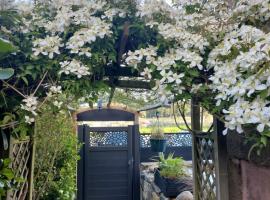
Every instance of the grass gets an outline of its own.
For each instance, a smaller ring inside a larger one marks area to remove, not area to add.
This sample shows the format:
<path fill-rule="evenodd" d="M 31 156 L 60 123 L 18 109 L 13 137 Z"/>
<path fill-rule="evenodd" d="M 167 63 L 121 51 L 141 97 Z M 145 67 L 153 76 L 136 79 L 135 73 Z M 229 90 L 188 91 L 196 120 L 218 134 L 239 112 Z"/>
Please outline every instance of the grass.
<path fill-rule="evenodd" d="M 176 133 L 185 132 L 189 132 L 186 127 L 185 125 L 181 125 L 180 128 L 182 129 L 177 128 L 179 127 L 174 126 L 170 126 L 162 127 L 162 129 L 165 134 L 168 133 Z M 148 134 L 152 132 L 150 131 L 152 131 L 154 127 L 149 126 L 147 127 L 140 127 L 140 133 L 143 134 Z M 203 127 L 203 131 L 208 131 L 209 127 Z"/>
<path fill-rule="evenodd" d="M 182 127 L 180 128 L 185 130 L 180 130 L 178 127 L 174 126 L 169 126 L 165 127 L 162 127 L 162 128 L 165 134 L 166 133 L 173 133 L 186 132 L 185 129 L 186 131 L 186 127 L 184 126 L 180 126 Z M 154 127 L 149 126 L 151 127 L 140 127 L 140 133 L 144 134 L 148 133 L 152 133 L 151 132 L 153 128 Z"/>

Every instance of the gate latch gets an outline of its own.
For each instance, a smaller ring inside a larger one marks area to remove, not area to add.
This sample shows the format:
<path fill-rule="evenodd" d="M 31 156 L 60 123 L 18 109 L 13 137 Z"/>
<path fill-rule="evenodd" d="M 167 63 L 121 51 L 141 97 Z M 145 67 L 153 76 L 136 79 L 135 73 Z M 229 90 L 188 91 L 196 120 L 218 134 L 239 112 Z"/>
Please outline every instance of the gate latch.
<path fill-rule="evenodd" d="M 130 160 L 129 158 L 128 164 L 129 166 L 133 165 L 133 160 L 134 162 L 133 158 L 133 156 Z"/>

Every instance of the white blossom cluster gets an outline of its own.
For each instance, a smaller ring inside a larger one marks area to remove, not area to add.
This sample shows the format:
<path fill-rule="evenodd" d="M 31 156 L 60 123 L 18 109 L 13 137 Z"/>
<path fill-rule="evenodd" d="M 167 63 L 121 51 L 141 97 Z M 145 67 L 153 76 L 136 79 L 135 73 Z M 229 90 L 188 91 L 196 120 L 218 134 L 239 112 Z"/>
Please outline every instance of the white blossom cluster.
<path fill-rule="evenodd" d="M 110 20 L 111 22 L 115 16 L 119 16 L 119 17 L 123 18 L 127 16 L 127 14 L 124 10 L 116 8 L 111 8 L 109 9 L 104 12 L 104 16 L 102 16 L 102 19 L 106 19 L 105 18 Z"/>
<path fill-rule="evenodd" d="M 66 61 L 60 62 L 61 68 L 59 74 L 65 73 L 67 75 L 72 74 L 77 76 L 77 78 L 81 78 L 83 76 L 90 75 L 89 69 L 90 68 L 84 65 L 84 64 L 77 60 L 74 59 L 70 61 Z"/>
<path fill-rule="evenodd" d="M 36 113 L 38 102 L 37 97 L 31 96 L 32 95 L 28 96 L 24 99 L 22 100 L 23 104 L 21 104 L 21 109 L 22 109 L 29 112 L 32 116 L 36 116 L 37 115 L 37 111 Z M 35 118 L 33 117 L 28 116 L 30 115 L 26 115 L 25 118 L 25 122 L 29 124 L 32 124 L 35 120 Z"/>
<path fill-rule="evenodd" d="M 166 39 L 172 39 L 177 41 L 183 48 L 188 49 L 193 48 L 193 47 L 198 49 L 202 52 L 204 52 L 204 48 L 209 45 L 208 41 L 205 38 L 198 34 L 191 33 L 182 28 L 181 27 L 181 26 L 177 24 L 175 25 L 167 23 L 168 24 L 160 24 L 158 27 L 159 33 Z"/>
<path fill-rule="evenodd" d="M 152 79 L 152 74 L 154 70 L 159 71 L 161 78 L 156 83 L 156 87 L 152 89 L 157 90 L 157 94 L 161 96 L 161 100 L 163 101 L 165 100 L 165 96 L 169 97 L 173 94 L 165 88 L 167 84 L 174 84 L 177 89 L 178 93 L 182 93 L 183 86 L 181 88 L 182 78 L 186 75 L 183 73 L 178 73 L 173 71 L 173 69 L 176 65 L 177 61 L 181 60 L 187 63 L 190 68 L 195 67 L 201 68 L 202 67 L 201 63 L 202 59 L 200 56 L 193 52 L 188 52 L 183 49 L 172 49 L 163 56 L 157 56 L 157 51 L 156 53 L 157 48 L 151 46 L 144 49 L 140 49 L 133 52 L 128 52 L 126 59 L 126 63 L 130 66 L 137 68 L 138 65 L 142 63 L 147 65 L 152 64 L 153 69 L 146 67 L 144 69 L 141 73 L 141 75 L 148 79 Z"/>
<path fill-rule="evenodd" d="M 251 17 L 255 19 L 257 19 L 261 21 L 267 21 L 270 17 L 270 5 L 269 7 L 270 2 L 267 0 L 241 0 L 239 1 L 238 1 L 235 9 L 233 10 L 233 14 L 238 16 L 242 20 L 249 17 L 249 18 Z"/>
<path fill-rule="evenodd" d="M 218 106 L 225 102 L 229 105 L 223 112 L 226 121 L 224 134 L 228 129 L 242 132 L 245 124 L 255 124 L 259 133 L 270 129 L 270 103 L 266 99 L 270 94 L 270 31 L 269 26 L 262 27 L 261 25 L 270 19 L 270 0 L 238 0 L 234 6 L 233 1 L 211 0 L 206 1 L 194 0 L 180 0 L 176 2 L 177 6 L 171 6 L 164 0 L 145 0 L 137 5 L 137 16 L 145 21 L 146 26 L 156 31 L 166 41 L 171 45 L 168 49 L 160 51 L 159 46 L 150 46 L 136 50 L 129 51 L 124 57 L 126 64 L 142 71 L 141 75 L 148 79 L 157 79 L 154 89 L 162 102 L 173 96 L 173 92 L 182 93 L 185 89 L 183 82 L 189 75 L 188 70 L 213 73 L 206 84 L 199 84 L 190 83 L 189 87 L 192 94 L 196 94 L 205 86 L 209 87 L 216 96 L 216 105 Z M 90 68 L 80 61 L 80 57 L 85 56 L 91 59 L 92 55 L 91 44 L 98 40 L 112 35 L 112 21 L 115 16 L 126 17 L 128 13 L 118 8 L 109 8 L 103 1 L 73 0 L 69 1 L 63 0 L 56 0 L 49 3 L 54 12 L 53 20 L 45 21 L 36 16 L 34 21 L 39 22 L 39 26 L 45 28 L 48 34 L 47 38 L 35 40 L 33 49 L 34 55 L 47 55 L 51 59 L 63 49 L 68 51 L 74 59 L 60 62 L 61 69 L 59 73 L 72 74 L 79 78 L 90 74 Z M 66 29 L 72 26 L 79 27 L 77 31 L 69 37 L 67 42 L 63 45 L 60 36 L 64 34 Z M 22 108 L 30 112 L 35 108 L 25 101 Z M 54 106 L 61 107 L 61 102 L 54 102 Z M 103 11 L 103 15 L 94 15 L 99 11 Z M 76 10 L 72 9 L 75 4 Z M 31 118 L 27 119 L 31 123 Z"/>
<path fill-rule="evenodd" d="M 144 17 L 149 27 L 151 28 L 155 27 L 162 36 L 167 40 L 176 41 L 175 49 L 179 49 L 178 54 L 179 58 L 172 57 L 168 54 L 163 57 L 158 57 L 152 62 L 157 68 L 146 69 L 141 73 L 149 78 L 155 70 L 159 70 L 162 77 L 160 83 L 169 83 L 175 81 L 172 77 L 173 69 L 177 60 L 185 61 L 188 67 L 192 67 L 196 66 L 203 71 L 202 63 L 202 57 L 205 53 L 205 49 L 210 45 L 209 38 L 219 44 L 211 51 L 208 60 L 207 70 L 214 70 L 213 76 L 209 78 L 212 82 L 209 86 L 216 94 L 217 107 L 223 101 L 231 102 L 229 109 L 224 111 L 227 129 L 236 130 L 240 133 L 243 132 L 243 125 L 248 124 L 257 124 L 257 131 L 262 132 L 270 128 L 269 102 L 263 98 L 270 96 L 270 71 L 268 68 L 270 61 L 270 33 L 265 32 L 253 26 L 241 25 L 243 21 L 251 19 L 258 20 L 262 22 L 269 20 L 270 16 L 270 0 L 239 0 L 235 6 L 229 1 L 222 1 L 218 0 L 206 1 L 189 0 L 185 1 L 180 0 L 178 4 L 179 12 L 177 13 L 165 3 L 154 3 L 151 1 L 145 1 L 145 9 L 139 8 L 139 16 Z M 169 23 L 164 23 L 155 19 L 158 9 L 163 10 L 163 14 L 170 12 L 167 16 L 171 19 Z M 199 5 L 196 12 L 188 13 L 185 9 L 186 6 L 195 5 Z M 193 93 L 197 92 L 203 84 L 195 85 L 193 83 L 191 91 Z M 201 32 L 193 31 L 198 28 Z M 264 30 L 269 31 L 269 27 Z M 263 93 L 264 97 L 260 97 Z"/>
<path fill-rule="evenodd" d="M 208 64 L 210 68 L 214 68 L 214 75 L 209 79 L 213 81 L 211 88 L 218 93 L 216 97 L 217 105 L 224 101 L 232 100 L 234 103 L 230 106 L 229 110 L 224 112 L 226 115 L 226 127 L 230 129 L 237 129 L 238 132 L 242 132 L 242 125 L 247 124 L 255 124 L 259 123 L 258 128 L 258 132 L 263 132 L 266 126 L 270 129 L 270 117 L 264 112 L 269 110 L 269 102 L 260 98 L 261 92 L 266 91 L 266 97 L 269 96 L 270 80 L 270 71 L 267 66 L 270 64 L 270 57 L 269 53 L 270 49 L 270 33 L 267 34 L 257 28 L 249 26 L 242 26 L 240 29 L 233 31 L 226 36 L 225 37 L 223 42 L 212 51 L 209 57 Z M 238 53 L 234 57 L 231 53 L 237 49 Z M 255 99 L 252 102 L 248 99 Z M 258 117 L 255 118 L 256 115 L 261 115 Z M 248 46 L 248 50 L 244 48 Z M 265 122 L 262 124 L 259 122 Z"/>
<path fill-rule="evenodd" d="M 152 19 L 154 14 L 166 14 L 173 18 L 176 16 L 178 11 L 168 4 L 166 1 L 162 0 L 145 0 L 142 4 L 138 4 L 137 7 L 138 11 L 137 16 L 144 17 L 149 18 L 147 19 Z"/>
<path fill-rule="evenodd" d="M 144 49 L 142 48 L 133 52 L 131 51 L 128 52 L 125 61 L 128 65 L 133 67 L 136 68 L 137 68 L 137 65 L 143 61 L 144 58 L 146 62 L 146 64 L 149 64 L 153 62 L 157 54 L 156 52 L 157 48 L 152 46 L 149 47 Z"/>
<path fill-rule="evenodd" d="M 52 58 L 53 60 L 54 54 L 60 54 L 59 48 L 63 46 L 63 44 L 61 44 L 61 38 L 58 37 L 60 36 L 47 36 L 46 38 L 42 39 L 38 39 L 33 42 L 33 51 L 35 56 L 37 56 L 40 54 L 48 56 L 51 60 Z"/>
<path fill-rule="evenodd" d="M 99 1 L 76 0 L 68 1 L 62 0 L 58 0 L 56 1 L 52 1 L 46 6 L 51 7 L 52 10 L 56 10 L 56 16 L 55 16 L 53 21 L 48 21 L 45 23 L 40 23 L 40 26 L 45 27 L 46 30 L 53 33 L 64 32 L 66 28 L 73 24 L 76 25 L 85 25 L 89 27 L 93 26 L 92 25 L 91 16 L 93 15 L 100 10 L 102 10 L 105 4 L 105 2 Z M 79 8 L 75 11 L 73 11 L 71 7 L 76 6 Z"/>
<path fill-rule="evenodd" d="M 85 48 L 82 47 L 86 45 L 86 44 L 90 44 L 93 42 L 95 42 L 98 37 L 100 38 L 104 38 L 107 34 L 107 36 L 111 34 L 110 25 L 106 23 L 99 18 L 95 17 L 91 17 L 92 25 L 92 27 L 90 28 L 83 28 L 76 32 L 74 34 L 69 40 L 66 45 L 66 48 L 71 50 L 71 53 L 80 54 L 84 54 L 88 56 L 86 57 L 90 57 L 91 55 L 89 51 L 84 52 Z"/>
<path fill-rule="evenodd" d="M 47 93 L 47 97 L 51 102 L 52 100 L 52 104 L 58 108 L 60 109 L 62 107 L 63 103 L 63 102 L 58 99 L 59 95 L 63 94 L 62 93 L 62 87 L 58 85 L 53 85 L 49 88 L 49 92 Z"/>
<path fill-rule="evenodd" d="M 270 128 L 270 108 L 269 104 L 270 102 L 264 100 L 258 97 L 251 102 L 247 101 L 242 98 L 237 99 L 237 101 L 227 110 L 223 110 L 224 113 L 228 115 L 225 116 L 226 124 L 225 122 L 226 129 L 222 132 L 226 135 L 228 130 L 237 130 L 237 132 L 241 133 L 244 131 L 242 126 L 246 124 L 257 124 L 257 129 L 260 133 L 263 132 L 266 127 Z"/>

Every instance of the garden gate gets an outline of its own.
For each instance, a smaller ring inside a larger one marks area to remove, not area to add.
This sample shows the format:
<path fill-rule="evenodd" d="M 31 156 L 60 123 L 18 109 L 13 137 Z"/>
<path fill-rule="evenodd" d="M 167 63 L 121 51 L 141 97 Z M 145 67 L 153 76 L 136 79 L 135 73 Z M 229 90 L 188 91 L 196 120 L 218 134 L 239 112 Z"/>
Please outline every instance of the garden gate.
<path fill-rule="evenodd" d="M 140 143 L 139 138 L 139 134 L 137 122 L 137 114 L 134 113 L 116 109 L 97 109 L 93 110 L 90 110 L 77 114 L 77 121 L 82 125 L 78 125 L 78 136 L 83 145 L 80 152 L 81 158 L 78 165 L 78 200 L 139 200 L 140 195 L 139 182 L 140 177 L 139 170 L 140 156 L 139 147 Z M 126 121 L 133 122 L 133 125 L 131 125 L 120 127 L 91 127 L 86 123 L 92 121 L 99 122 Z"/>

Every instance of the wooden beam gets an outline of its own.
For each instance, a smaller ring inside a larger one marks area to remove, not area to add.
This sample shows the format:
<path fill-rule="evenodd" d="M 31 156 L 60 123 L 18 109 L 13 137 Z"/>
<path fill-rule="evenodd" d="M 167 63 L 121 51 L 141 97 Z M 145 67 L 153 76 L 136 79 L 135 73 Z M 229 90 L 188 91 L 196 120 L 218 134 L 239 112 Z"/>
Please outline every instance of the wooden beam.
<path fill-rule="evenodd" d="M 152 86 L 151 88 L 150 82 L 134 80 L 116 80 L 114 82 L 108 81 L 104 81 L 106 85 L 107 84 L 112 87 L 121 88 L 139 89 L 144 89 L 151 90 Z"/>
<path fill-rule="evenodd" d="M 155 103 L 157 104 L 150 105 L 143 108 L 137 111 L 138 112 L 151 110 L 156 109 L 162 107 L 166 107 L 167 108 L 171 107 L 171 104 L 169 103 Z"/>
<path fill-rule="evenodd" d="M 140 75 L 138 71 L 133 68 L 129 67 L 113 66 L 106 66 L 104 69 L 104 76 L 107 77 L 115 76 L 116 77 L 140 77 Z"/>

